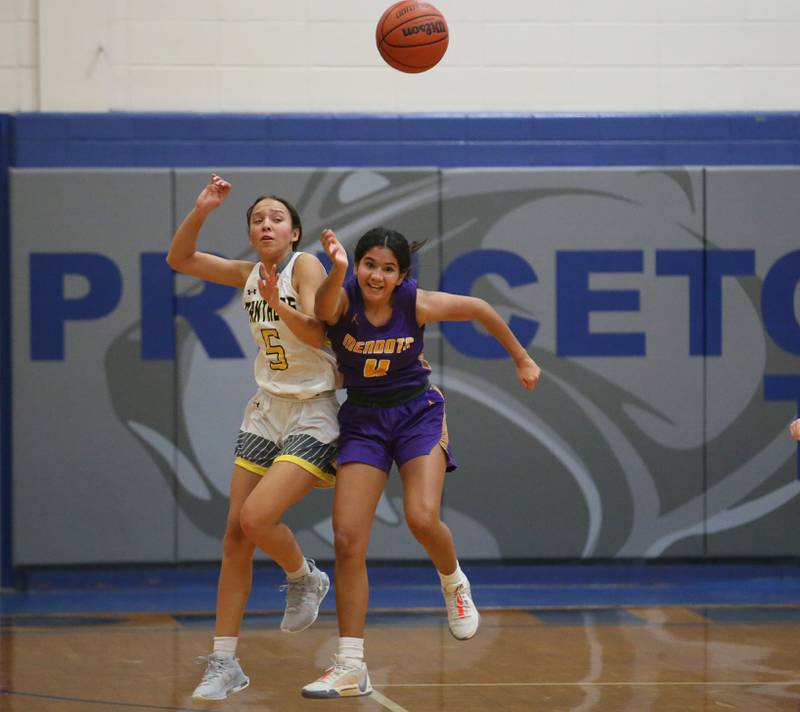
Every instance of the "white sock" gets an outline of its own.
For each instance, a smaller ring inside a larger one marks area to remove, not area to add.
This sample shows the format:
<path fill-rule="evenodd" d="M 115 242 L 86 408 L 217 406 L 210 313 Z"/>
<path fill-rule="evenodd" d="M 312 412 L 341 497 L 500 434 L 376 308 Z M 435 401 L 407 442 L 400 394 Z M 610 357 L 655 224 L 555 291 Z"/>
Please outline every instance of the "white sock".
<path fill-rule="evenodd" d="M 340 637 L 338 647 L 338 654 L 342 656 L 355 665 L 359 665 L 363 662 L 364 654 L 364 638 Z"/>
<path fill-rule="evenodd" d="M 290 580 L 296 580 L 305 576 L 309 575 L 311 571 L 308 562 L 304 557 L 302 566 L 296 571 L 292 572 L 286 572 L 287 578 Z"/>
<path fill-rule="evenodd" d="M 467 579 L 460 567 L 459 563 L 457 561 L 455 571 L 450 574 L 445 574 L 438 572 L 439 577 L 443 588 L 465 582 Z"/>
<path fill-rule="evenodd" d="M 223 636 L 218 637 L 216 635 L 213 639 L 213 653 L 223 657 L 234 657 L 235 655 L 238 642 L 238 636 L 235 637 Z"/>

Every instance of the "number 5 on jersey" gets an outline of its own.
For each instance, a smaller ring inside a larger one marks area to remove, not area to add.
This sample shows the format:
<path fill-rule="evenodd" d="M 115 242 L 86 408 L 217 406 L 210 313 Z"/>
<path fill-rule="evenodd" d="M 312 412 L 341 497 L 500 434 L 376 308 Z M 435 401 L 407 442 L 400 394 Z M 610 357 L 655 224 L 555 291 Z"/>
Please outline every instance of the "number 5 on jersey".
<path fill-rule="evenodd" d="M 283 346 L 277 341 L 278 337 L 278 333 L 277 329 L 271 328 L 261 329 L 261 331 L 265 346 L 266 352 L 269 356 L 276 357 L 273 359 L 269 359 L 270 370 L 287 370 L 288 364 Z M 274 343 L 273 338 L 276 340 Z"/>

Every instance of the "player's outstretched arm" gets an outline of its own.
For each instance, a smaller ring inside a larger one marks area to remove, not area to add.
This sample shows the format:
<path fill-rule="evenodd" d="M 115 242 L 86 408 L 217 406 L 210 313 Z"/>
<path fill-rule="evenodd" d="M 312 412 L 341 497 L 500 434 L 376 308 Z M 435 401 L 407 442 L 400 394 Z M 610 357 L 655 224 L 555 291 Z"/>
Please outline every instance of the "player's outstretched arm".
<path fill-rule="evenodd" d="M 541 374 L 541 369 L 525 350 L 506 323 L 493 307 L 484 300 L 478 298 L 433 291 L 417 290 L 417 320 L 420 325 L 427 323 L 443 321 L 465 321 L 478 320 L 487 330 L 506 350 L 514 361 L 518 380 L 522 386 L 531 391 L 537 384 Z"/>
<path fill-rule="evenodd" d="M 209 182 L 197 197 L 195 205 L 175 232 L 167 257 L 167 263 L 176 271 L 209 281 L 242 288 L 252 267 L 252 262 L 228 259 L 197 250 L 197 245 L 201 229 L 209 214 L 223 203 L 231 190 L 231 184 L 213 173 Z"/>
<path fill-rule="evenodd" d="M 331 270 L 316 292 L 314 313 L 318 319 L 328 324 L 335 324 L 348 307 L 348 301 L 343 286 L 347 271 L 348 259 L 346 251 L 336 237 L 335 233 L 329 229 L 325 229 L 321 235 L 320 241 L 325 252 L 332 261 Z"/>

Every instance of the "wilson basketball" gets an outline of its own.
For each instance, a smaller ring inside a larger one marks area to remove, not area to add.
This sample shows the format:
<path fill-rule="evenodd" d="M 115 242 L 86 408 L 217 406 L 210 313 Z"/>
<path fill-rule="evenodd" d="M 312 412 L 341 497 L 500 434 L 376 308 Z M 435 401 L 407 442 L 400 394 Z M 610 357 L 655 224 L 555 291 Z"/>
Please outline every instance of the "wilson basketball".
<path fill-rule="evenodd" d="M 376 27 L 376 42 L 380 55 L 389 66 L 406 73 L 417 73 L 429 70 L 441 60 L 447 50 L 449 39 L 448 25 L 442 13 L 431 3 L 403 0 L 392 5 L 383 13 Z"/>

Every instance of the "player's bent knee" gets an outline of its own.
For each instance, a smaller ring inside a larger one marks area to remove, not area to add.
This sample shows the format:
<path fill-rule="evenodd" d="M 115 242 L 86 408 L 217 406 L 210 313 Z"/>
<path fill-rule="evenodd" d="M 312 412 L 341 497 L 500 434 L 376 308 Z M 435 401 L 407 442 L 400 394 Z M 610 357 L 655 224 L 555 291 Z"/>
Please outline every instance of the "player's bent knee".
<path fill-rule="evenodd" d="M 223 539 L 223 552 L 226 557 L 245 556 L 251 555 L 254 547 L 253 543 L 247 537 L 237 522 L 235 527 L 229 525 Z"/>
<path fill-rule="evenodd" d="M 253 541 L 256 537 L 265 535 L 274 523 L 256 508 L 245 505 L 242 509 L 239 519 L 240 528 L 247 539 Z"/>
<path fill-rule="evenodd" d="M 418 539 L 425 539 L 435 534 L 440 525 L 440 518 L 438 509 L 434 508 L 419 508 L 405 512 L 407 524 L 412 534 Z"/>
<path fill-rule="evenodd" d="M 336 560 L 341 563 L 348 560 L 365 558 L 369 541 L 368 535 L 364 536 L 357 531 L 347 530 L 334 531 L 334 544 Z"/>

